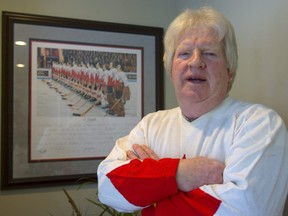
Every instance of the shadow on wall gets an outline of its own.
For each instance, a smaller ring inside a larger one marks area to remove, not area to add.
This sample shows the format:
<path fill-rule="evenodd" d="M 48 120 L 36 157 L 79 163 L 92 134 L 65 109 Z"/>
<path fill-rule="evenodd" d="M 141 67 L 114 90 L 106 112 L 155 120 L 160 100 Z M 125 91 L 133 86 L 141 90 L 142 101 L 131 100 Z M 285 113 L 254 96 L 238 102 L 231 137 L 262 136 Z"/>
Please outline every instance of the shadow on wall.
<path fill-rule="evenodd" d="M 284 209 L 283 216 L 288 216 L 288 197 L 287 195 L 285 207 Z"/>

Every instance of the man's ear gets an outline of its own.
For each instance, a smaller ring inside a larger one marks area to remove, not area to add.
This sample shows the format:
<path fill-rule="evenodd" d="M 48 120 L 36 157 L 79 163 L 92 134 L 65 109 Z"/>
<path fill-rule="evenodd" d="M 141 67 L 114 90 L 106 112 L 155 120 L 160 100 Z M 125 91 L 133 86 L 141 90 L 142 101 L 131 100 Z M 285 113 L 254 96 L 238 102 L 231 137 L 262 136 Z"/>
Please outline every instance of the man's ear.
<path fill-rule="evenodd" d="M 228 91 L 230 91 L 232 87 L 232 85 L 234 81 L 235 75 L 236 74 L 232 73 L 231 72 L 227 67 L 228 79 Z"/>

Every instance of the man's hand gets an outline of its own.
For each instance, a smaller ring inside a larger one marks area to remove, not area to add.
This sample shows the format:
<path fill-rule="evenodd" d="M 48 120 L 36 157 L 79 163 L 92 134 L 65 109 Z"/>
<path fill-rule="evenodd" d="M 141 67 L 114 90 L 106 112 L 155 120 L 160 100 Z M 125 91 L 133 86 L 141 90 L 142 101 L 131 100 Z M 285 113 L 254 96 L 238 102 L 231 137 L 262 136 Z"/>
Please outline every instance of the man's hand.
<path fill-rule="evenodd" d="M 210 159 L 206 157 L 195 157 L 188 159 L 180 159 L 177 170 L 176 175 L 176 179 L 179 190 L 186 192 L 190 191 L 204 185 L 217 184 L 223 184 L 223 172 L 225 168 L 223 164 L 216 160 Z M 138 159 L 142 160 L 146 158 L 151 158 L 156 160 L 160 159 L 157 154 L 146 145 L 135 144 L 132 146 L 134 151 L 130 150 L 126 152 L 128 159 Z"/>
<path fill-rule="evenodd" d="M 218 161 L 204 157 L 195 157 L 190 159 L 180 159 L 176 175 L 176 178 L 179 190 L 187 192 L 204 185 L 217 184 L 223 184 L 223 177 L 224 165 Z"/>
<path fill-rule="evenodd" d="M 147 145 L 143 144 L 141 145 L 139 144 L 135 144 L 132 146 L 134 151 L 130 150 L 126 152 L 128 160 L 129 159 L 138 159 L 142 160 L 146 158 L 151 158 L 157 160 L 161 159 L 155 153 L 155 152 L 150 149 Z"/>

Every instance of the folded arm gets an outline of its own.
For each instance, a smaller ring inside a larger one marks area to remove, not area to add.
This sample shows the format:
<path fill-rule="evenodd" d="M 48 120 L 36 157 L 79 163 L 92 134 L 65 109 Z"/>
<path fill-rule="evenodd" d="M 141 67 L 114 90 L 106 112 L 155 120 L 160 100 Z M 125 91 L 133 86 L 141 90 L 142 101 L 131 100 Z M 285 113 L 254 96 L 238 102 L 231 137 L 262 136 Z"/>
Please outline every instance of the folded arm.
<path fill-rule="evenodd" d="M 204 185 L 215 184 L 219 184 L 223 183 L 223 177 L 224 165 L 218 161 L 204 157 L 196 157 L 189 159 L 180 159 L 176 171 L 176 180 L 178 189 L 182 191 L 187 192 L 197 188 Z M 138 159 L 142 160 L 148 158 L 156 160 L 160 159 L 155 152 L 150 149 L 147 145 L 133 144 L 133 151 L 129 150 L 128 149 L 127 154 L 128 159 Z"/>
<path fill-rule="evenodd" d="M 190 191 L 205 184 L 222 183 L 222 175 L 224 166 L 219 162 L 202 157 L 198 157 L 193 159 L 181 159 L 165 158 L 161 159 L 149 148 L 145 145 L 133 145 L 133 151 L 130 150 L 126 151 L 128 162 L 121 165 L 116 168 L 111 170 L 106 176 L 102 176 L 102 178 L 108 177 L 115 189 L 125 199 L 121 199 L 121 202 L 112 200 L 115 196 L 115 190 L 112 197 L 103 198 L 101 188 L 108 194 L 108 187 L 101 186 L 101 175 L 98 174 L 99 178 L 99 198 L 107 204 L 111 205 L 119 211 L 133 211 L 150 206 L 144 211 L 159 211 L 160 207 L 169 203 L 180 204 L 186 203 L 186 210 L 191 211 L 199 208 L 199 202 L 188 202 L 193 196 L 198 200 L 208 199 L 202 205 L 207 207 L 202 215 L 207 215 L 207 208 L 211 204 L 214 208 L 213 212 L 215 212 L 215 205 L 218 208 L 220 201 L 208 195 L 203 196 L 203 192 L 196 191 L 187 193 L 183 191 L 181 187 L 185 190 Z M 174 209 L 177 213 L 180 209 L 185 212 L 185 208 Z M 187 170 L 189 169 L 190 177 L 187 177 Z M 208 175 L 203 173 L 207 171 L 211 173 Z M 204 166 L 210 167 L 203 170 Z M 163 210 L 169 210 L 163 206 Z M 213 178 L 216 182 L 211 182 Z M 210 178 L 212 175 L 217 177 Z"/>

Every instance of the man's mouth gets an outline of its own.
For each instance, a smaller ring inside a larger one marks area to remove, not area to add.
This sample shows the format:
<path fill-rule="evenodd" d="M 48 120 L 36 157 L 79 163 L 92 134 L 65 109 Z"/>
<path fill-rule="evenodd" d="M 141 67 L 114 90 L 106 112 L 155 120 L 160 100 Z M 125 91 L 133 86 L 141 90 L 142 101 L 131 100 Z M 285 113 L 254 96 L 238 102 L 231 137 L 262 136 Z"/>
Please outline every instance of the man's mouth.
<path fill-rule="evenodd" d="M 189 77 L 186 79 L 186 80 L 192 83 L 201 83 L 206 81 L 206 79 L 201 77 L 193 76 Z"/>

